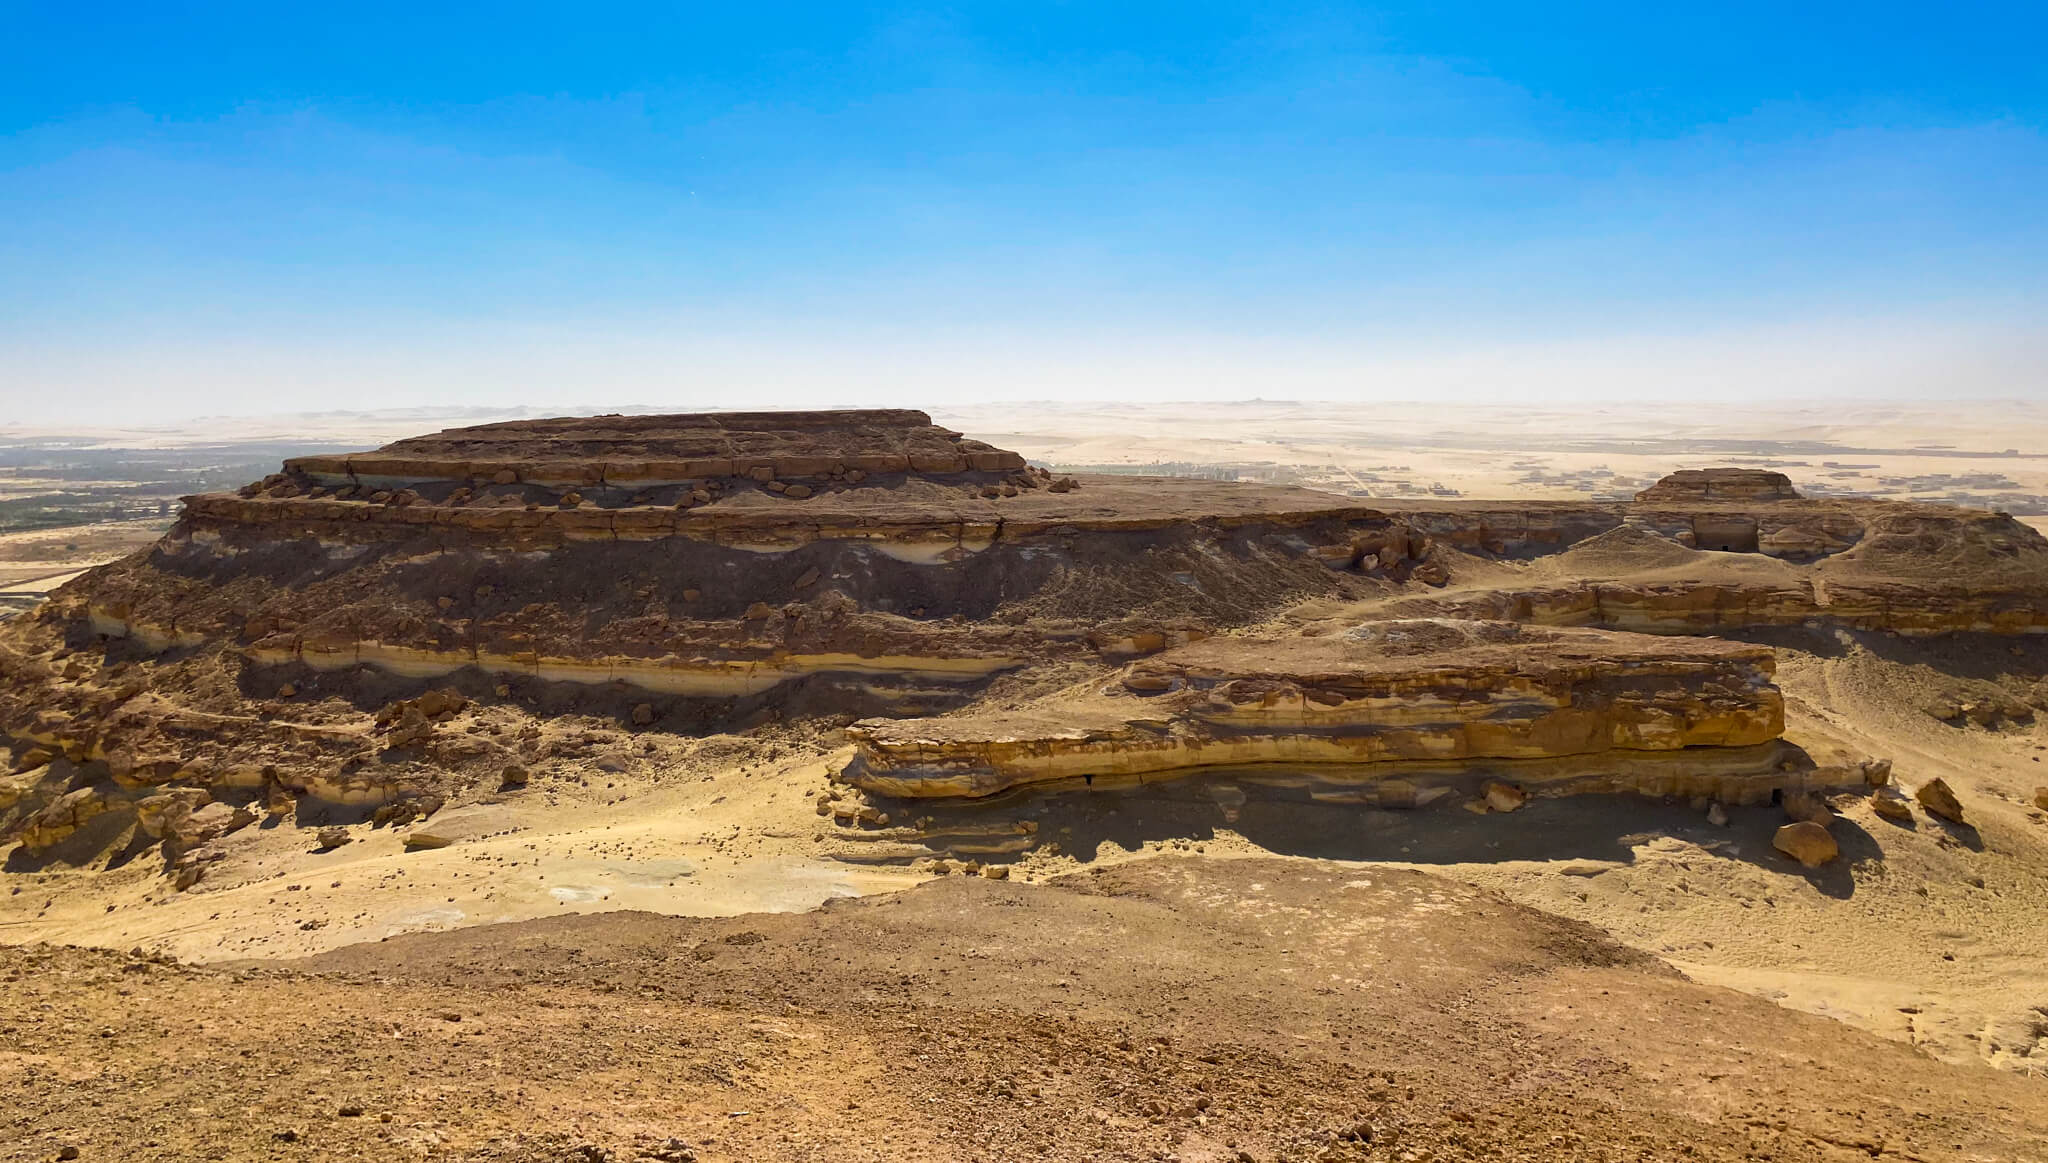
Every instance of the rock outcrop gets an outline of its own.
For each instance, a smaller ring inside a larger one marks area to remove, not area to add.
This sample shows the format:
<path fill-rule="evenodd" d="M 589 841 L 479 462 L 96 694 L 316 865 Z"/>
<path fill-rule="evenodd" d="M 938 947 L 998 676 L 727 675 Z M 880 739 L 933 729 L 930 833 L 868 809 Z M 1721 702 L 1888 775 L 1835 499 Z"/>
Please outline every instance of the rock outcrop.
<path fill-rule="evenodd" d="M 1370 623 L 1321 638 L 1213 639 L 1135 662 L 1114 679 L 1022 711 L 911 720 L 865 721 L 848 730 L 859 751 L 844 777 L 862 788 L 893 795 L 983 795 L 1017 785 L 1078 778 L 1149 776 L 1194 768 L 1272 763 L 1328 765 L 1546 759 L 1626 753 L 1758 748 L 1780 736 L 1783 703 L 1771 679 L 1774 657 L 1766 647 L 1711 640 L 1682 641 L 1596 631 L 1535 628 L 1511 623 L 1426 620 Z"/>
<path fill-rule="evenodd" d="M 1776 474 L 1737 470 L 1679 473 L 1627 503 L 1358 500 L 1299 488 L 1205 480 L 1059 475 L 903 411 L 573 417 L 453 429 L 353 455 L 299 458 L 240 490 L 189 497 L 177 525 L 152 549 L 88 572 L 0 631 L 0 730 L 12 743 L 17 773 L 0 786 L 0 833 L 42 850 L 137 823 L 194 880 L 210 856 L 191 847 L 240 825 L 240 812 L 351 809 L 387 826 L 434 812 L 456 788 L 517 789 L 549 755 L 509 723 L 591 713 L 643 734 L 693 735 L 795 723 L 823 732 L 863 718 L 855 780 L 904 794 L 971 793 L 1072 775 L 1123 778 L 1222 764 L 1408 765 L 1429 778 L 1492 778 L 1541 796 L 1564 790 L 1678 788 L 1737 801 L 1830 776 L 1783 768 L 1768 650 L 1719 642 L 1642 641 L 1596 629 L 1691 635 L 1816 623 L 1908 633 L 2048 633 L 2048 541 L 2006 515 L 1898 502 L 1801 498 Z M 1340 634 L 1245 640 L 1232 631 L 1308 606 L 1339 613 Z M 1019 710 L 993 717 L 927 718 L 974 704 L 993 689 Z"/>
<path fill-rule="evenodd" d="M 1801 497 L 1785 474 L 1771 470 L 1735 467 L 1679 470 L 1663 478 L 1650 488 L 1638 493 L 1636 499 L 1642 502 L 1687 501 L 1727 501 L 1746 502 L 1792 500 Z"/>

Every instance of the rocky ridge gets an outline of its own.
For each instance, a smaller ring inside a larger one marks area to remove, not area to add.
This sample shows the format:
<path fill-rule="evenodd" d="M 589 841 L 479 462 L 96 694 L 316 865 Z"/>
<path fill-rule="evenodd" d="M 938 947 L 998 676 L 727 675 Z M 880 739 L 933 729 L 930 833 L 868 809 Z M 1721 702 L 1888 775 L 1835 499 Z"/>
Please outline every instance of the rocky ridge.
<path fill-rule="evenodd" d="M 1403 737 L 1374 716 L 1399 704 L 1358 702 L 1331 724 L 1310 723 L 1332 691 L 1299 695 L 1296 724 L 1260 698 L 1221 715 L 1205 707 L 1248 674 L 1302 687 L 1233 630 L 1268 622 L 1303 602 L 1341 610 L 1317 638 L 1290 639 L 1289 653 L 1364 646 L 1362 623 L 1436 618 L 1703 634 L 1824 621 L 1915 634 L 2048 632 L 2048 541 L 2004 515 L 1913 504 L 1804 499 L 1750 476 L 1677 477 L 1633 503 L 1361 502 L 1307 490 L 1228 482 L 1058 475 L 902 411 L 572 418 L 455 429 L 351 456 L 302 458 L 237 492 L 191 497 L 178 524 L 155 548 L 86 574 L 0 634 L 0 715 L 14 771 L 0 788 L 0 835 L 20 838 L 39 861 L 69 845 L 157 842 L 181 879 L 244 814 L 299 817 L 307 807 L 428 815 L 445 800 L 516 784 L 506 772 L 549 761 L 539 724 L 590 715 L 655 741 L 775 727 L 815 740 L 866 715 L 919 724 L 861 728 L 869 781 L 885 780 L 885 739 L 991 729 L 932 716 L 1000 697 L 1013 708 L 1080 689 L 1117 702 L 1046 771 L 1118 777 L 1217 762 L 1554 761 L 1553 786 L 1589 786 L 1588 749 L 1558 724 L 1592 720 L 1512 693 L 1546 664 L 1534 628 L 1516 661 L 1466 673 L 1471 704 Z M 1750 763 L 1770 713 L 1743 667 L 1768 668 L 1701 643 L 1619 647 L 1641 655 L 1641 702 L 1751 698 L 1742 731 L 1695 723 L 1677 729 L 1680 756 L 1706 745 Z M 1101 681 L 1139 659 L 1119 680 L 1172 688 L 1102 695 Z M 933 791 L 1015 774 L 916 782 Z M 1060 733 L 1013 731 L 1024 751 Z M 1635 770 L 1658 748 L 1621 746 Z M 1656 772 L 1614 786 L 1662 786 Z"/>
<path fill-rule="evenodd" d="M 893 796 L 983 795 L 1025 783 L 1154 775 L 1201 767 L 1261 764 L 1362 765 L 1355 779 L 1413 781 L 1425 768 L 1465 775 L 1516 774 L 1549 790 L 1621 790 L 1654 779 L 1660 791 L 1746 802 L 1768 797 L 1799 766 L 1769 745 L 1783 730 L 1783 708 L 1767 647 L 1704 639 L 1678 641 L 1602 631 L 1547 629 L 1502 622 L 1416 621 L 1367 622 L 1336 634 L 1307 638 L 1230 637 L 1176 648 L 1129 665 L 1115 676 L 1010 713 L 977 713 L 920 720 L 867 720 L 848 730 L 859 749 L 845 777 L 858 786 Z M 1584 765 L 1515 767 L 1515 761 L 1681 752 L 1689 762 L 1652 777 L 1644 765 L 1602 763 L 1592 778 Z M 1836 782 L 1863 784 L 1861 773 L 1837 772 Z"/>

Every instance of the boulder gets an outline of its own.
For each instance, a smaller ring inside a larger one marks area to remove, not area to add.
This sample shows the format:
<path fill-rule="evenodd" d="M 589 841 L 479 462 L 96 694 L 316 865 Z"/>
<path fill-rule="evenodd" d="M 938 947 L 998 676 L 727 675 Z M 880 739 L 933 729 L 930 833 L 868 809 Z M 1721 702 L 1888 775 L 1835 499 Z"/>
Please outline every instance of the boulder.
<path fill-rule="evenodd" d="M 1915 797 L 1930 814 L 1955 823 L 1965 823 L 1964 810 L 1958 799 L 1943 779 L 1936 778 L 1921 786 L 1915 793 Z"/>
<path fill-rule="evenodd" d="M 1788 818 L 1794 821 L 1807 821 L 1826 827 L 1835 819 L 1835 812 L 1819 795 L 1805 791 L 1787 792 L 1782 798 L 1782 806 Z"/>
<path fill-rule="evenodd" d="M 1498 781 L 1488 781 L 1484 786 L 1483 795 L 1488 808 L 1495 812 L 1511 812 L 1523 806 L 1528 798 L 1525 790 L 1516 785 Z"/>
<path fill-rule="evenodd" d="M 19 837 L 24 848 L 33 851 L 50 848 L 68 839 L 89 822 L 116 807 L 116 802 L 104 787 L 85 787 L 68 792 L 29 818 L 20 830 Z"/>
<path fill-rule="evenodd" d="M 1913 817 L 1910 805 L 1905 799 L 1889 795 L 1879 794 L 1871 797 L 1871 805 L 1875 814 L 1882 818 L 1896 822 L 1905 823 L 1911 822 Z"/>
<path fill-rule="evenodd" d="M 1774 837 L 1774 847 L 1780 852 L 1796 860 L 1806 868 L 1817 868 L 1835 860 L 1839 855 L 1838 844 L 1826 828 L 1810 821 L 1799 821 L 1779 828 Z"/>
<path fill-rule="evenodd" d="M 211 793 L 202 788 L 172 788 L 137 801 L 135 806 L 138 827 L 146 836 L 162 840 L 196 810 L 212 801 Z"/>
<path fill-rule="evenodd" d="M 320 828 L 316 835 L 316 842 L 319 851 L 329 851 L 351 842 L 352 838 L 345 828 L 334 826 Z"/>
<path fill-rule="evenodd" d="M 167 849 L 175 851 L 190 850 L 246 825 L 254 820 L 254 814 L 224 803 L 212 802 L 204 805 L 184 816 L 169 823 L 165 829 L 164 838 Z"/>

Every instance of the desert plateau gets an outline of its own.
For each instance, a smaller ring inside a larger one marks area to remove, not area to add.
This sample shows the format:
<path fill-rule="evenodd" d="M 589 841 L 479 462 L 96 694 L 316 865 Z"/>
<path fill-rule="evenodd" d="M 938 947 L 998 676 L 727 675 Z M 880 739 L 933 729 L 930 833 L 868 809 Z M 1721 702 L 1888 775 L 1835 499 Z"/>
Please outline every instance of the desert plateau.
<path fill-rule="evenodd" d="M 1180 408 L 894 409 L 478 417 L 430 432 L 414 416 L 353 418 L 362 451 L 266 428 L 245 433 L 279 461 L 228 486 L 6 535 L 24 579 L 54 578 L 0 625 L 0 1089 L 0 1159 L 973 1160 L 2048 1159 L 2048 542 L 2027 519 L 2048 460 L 1992 443 L 2041 447 L 2041 415 L 1977 431 L 1895 411 L 1638 418 L 1262 404 Z M 6 434 L 25 481 L 140 433 Z M 228 459 L 229 440 L 151 434 L 174 474 Z"/>

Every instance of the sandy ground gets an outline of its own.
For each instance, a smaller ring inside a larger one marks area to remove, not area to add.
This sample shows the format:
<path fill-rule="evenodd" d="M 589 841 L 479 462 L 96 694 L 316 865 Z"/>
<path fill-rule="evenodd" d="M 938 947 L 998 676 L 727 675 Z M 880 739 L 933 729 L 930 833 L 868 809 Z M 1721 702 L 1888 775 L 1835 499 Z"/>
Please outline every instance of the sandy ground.
<path fill-rule="evenodd" d="M 201 970 L 112 953 L 0 948 L 0 1159 L 493 1159 L 539 1163 L 884 1160 L 1135 1160 L 1209 1163 L 1619 1160 L 2036 1160 L 2048 1152 L 2048 1092 L 2031 1080 L 1942 1064 L 1861 1032 L 1684 978 L 1582 926 L 1437 876 L 1309 861 L 1156 859 L 1098 867 L 1040 886 L 960 877 L 804 914 L 695 921 L 621 912 L 360 944 L 295 966 Z"/>
<path fill-rule="evenodd" d="M 1033 458 L 1064 466 L 1199 463 L 1243 466 L 1249 477 L 1263 464 L 1301 473 L 1301 483 L 1380 496 L 1404 495 L 1391 482 L 1444 486 L 1472 498 L 1582 499 L 1598 490 L 1633 492 L 1676 468 L 1767 462 L 1810 490 L 1816 485 L 1873 494 L 1934 497 L 1944 490 L 1892 488 L 1880 478 L 2001 473 L 2015 482 L 2011 493 L 2048 496 L 2048 407 L 2015 402 L 1982 409 L 1850 402 L 1803 408 L 1671 408 L 1648 414 L 1628 408 L 1565 409 L 1455 405 L 1281 403 L 1091 406 L 1062 404 L 956 406 L 933 413 L 943 422 Z M 1550 477 L 1573 475 L 1588 487 L 1529 482 L 1530 469 Z M 2019 456 L 1956 456 L 2010 451 Z"/>
<path fill-rule="evenodd" d="M 170 521 L 113 522 L 0 534 L 0 614 L 26 606 L 93 566 L 114 560 L 154 543 L 170 525 Z"/>

